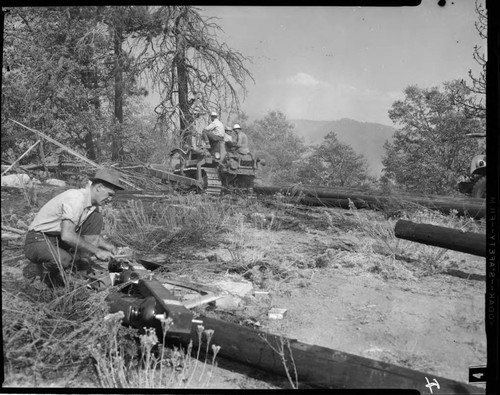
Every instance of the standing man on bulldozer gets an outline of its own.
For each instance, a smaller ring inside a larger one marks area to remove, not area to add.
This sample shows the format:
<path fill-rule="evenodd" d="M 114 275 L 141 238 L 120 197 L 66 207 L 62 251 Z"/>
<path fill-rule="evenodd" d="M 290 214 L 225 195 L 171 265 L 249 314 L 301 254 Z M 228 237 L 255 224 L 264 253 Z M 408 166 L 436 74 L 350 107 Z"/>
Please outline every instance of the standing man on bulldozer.
<path fill-rule="evenodd" d="M 211 123 L 206 127 L 204 129 L 202 133 L 202 139 L 205 143 L 205 148 L 210 148 L 212 145 L 212 143 L 216 143 L 224 141 L 225 131 L 223 123 L 219 120 L 217 112 L 211 112 L 210 117 Z"/>

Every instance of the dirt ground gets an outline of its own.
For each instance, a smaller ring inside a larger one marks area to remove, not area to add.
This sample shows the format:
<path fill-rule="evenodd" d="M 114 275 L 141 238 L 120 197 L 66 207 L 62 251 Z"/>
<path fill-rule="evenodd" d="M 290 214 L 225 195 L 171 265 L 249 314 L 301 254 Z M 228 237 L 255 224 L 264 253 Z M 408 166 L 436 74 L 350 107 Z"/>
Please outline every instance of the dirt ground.
<path fill-rule="evenodd" d="M 403 264 L 387 254 L 370 232 L 364 232 L 353 225 L 357 216 L 365 216 L 364 209 L 354 213 L 343 209 L 323 208 L 298 216 L 291 214 L 276 218 L 274 224 L 263 214 L 252 223 L 228 236 L 216 246 L 205 247 L 193 252 L 192 248 L 178 254 L 194 255 L 201 260 L 232 261 L 236 255 L 253 269 L 244 275 L 197 269 L 189 272 L 189 280 L 210 284 L 224 279 L 252 281 L 254 290 L 269 291 L 269 298 L 263 301 L 251 296 L 244 298 L 239 307 L 215 313 L 232 317 L 232 321 L 249 322 L 260 329 L 305 342 L 391 363 L 458 381 L 468 382 L 468 367 L 486 364 L 486 340 L 484 328 L 484 282 L 480 279 L 484 271 L 484 258 L 449 251 L 439 256 L 445 266 L 456 268 L 476 276 L 466 279 L 438 272 L 424 276 L 412 269 L 412 261 Z M 236 389 L 256 389 L 287 388 L 286 379 L 267 376 L 263 373 L 235 364 L 220 361 L 207 388 Z M 2 230 L 2 285 L 21 274 L 22 268 L 27 262 L 22 256 L 22 237 L 5 237 Z M 2 188 L 2 216 L 10 216 L 30 209 L 21 193 Z M 279 262 L 279 267 L 289 267 L 283 276 L 266 277 L 259 268 Z M 267 312 L 273 307 L 288 309 L 283 319 L 268 319 Z M 50 188 L 45 191 L 45 199 L 58 193 L 60 189 Z M 326 215 L 329 219 L 327 227 L 319 218 Z"/>
<path fill-rule="evenodd" d="M 363 253 L 345 252 L 337 259 L 333 259 L 326 267 L 313 270 L 306 278 L 293 282 L 282 282 L 272 294 L 269 306 L 288 309 L 283 320 L 268 320 L 262 311 L 253 311 L 248 306 L 241 309 L 240 315 L 249 316 L 262 324 L 261 329 L 304 342 L 390 363 L 462 382 L 468 382 L 468 371 L 471 366 L 484 365 L 486 360 L 486 341 L 484 329 L 484 282 L 464 279 L 442 274 L 419 279 L 415 278 L 385 279 L 376 273 L 366 270 L 370 264 Z M 274 254 L 308 256 L 324 248 L 333 238 L 327 232 L 261 231 L 255 233 L 254 245 L 248 247 L 250 251 L 270 249 Z M 482 259 L 469 255 L 449 252 L 450 261 L 460 263 L 462 268 L 471 273 L 481 273 L 484 267 Z"/>

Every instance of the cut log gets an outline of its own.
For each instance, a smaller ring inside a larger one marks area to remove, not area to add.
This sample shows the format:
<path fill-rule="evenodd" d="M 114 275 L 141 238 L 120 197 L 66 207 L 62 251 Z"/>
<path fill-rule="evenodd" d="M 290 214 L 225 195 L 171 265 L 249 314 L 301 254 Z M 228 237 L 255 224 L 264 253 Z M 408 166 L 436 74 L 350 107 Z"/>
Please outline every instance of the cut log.
<path fill-rule="evenodd" d="M 298 203 L 346 208 L 350 208 L 349 200 L 358 208 L 384 209 L 398 207 L 404 208 L 412 205 L 421 206 L 448 214 L 455 210 L 458 215 L 467 215 L 474 218 L 481 218 L 485 217 L 486 207 L 484 199 L 464 198 L 458 198 L 434 195 L 428 196 L 415 196 L 404 194 L 386 196 L 373 194 L 363 193 L 358 190 L 338 189 L 330 189 L 314 187 L 309 188 L 305 187 L 285 186 L 281 187 L 263 186 L 254 186 L 254 190 L 255 194 L 271 195 L 280 193 L 291 198 L 296 198 Z"/>
<path fill-rule="evenodd" d="M 456 277 L 467 279 L 467 280 L 484 281 L 486 280 L 486 275 L 484 275 L 473 273 L 468 273 L 461 270 L 455 269 L 447 269 L 441 273 Z"/>
<path fill-rule="evenodd" d="M 166 203 L 166 200 L 171 200 L 171 193 L 164 191 L 146 191 L 124 190 L 116 191 L 115 200 L 116 201 L 141 200 L 151 200 L 156 201 L 161 199 L 162 202 Z"/>
<path fill-rule="evenodd" d="M 463 232 L 459 230 L 434 225 L 414 223 L 406 220 L 399 220 L 395 226 L 395 236 L 399 238 L 408 240 L 424 244 L 453 250 L 479 256 L 486 257 L 486 235 L 469 232 Z"/>
<path fill-rule="evenodd" d="M 271 349 L 270 345 L 275 348 L 279 347 L 281 340 L 285 342 L 286 365 L 293 379 L 294 369 L 289 351 L 290 349 L 297 373 L 299 385 L 304 384 L 318 388 L 354 388 L 415 389 L 423 393 L 429 393 L 428 381 L 433 382 L 434 378 L 439 384 L 441 393 L 466 394 L 484 393 L 483 389 L 478 387 L 391 364 L 319 346 L 306 344 L 292 339 L 281 338 L 275 335 L 204 316 L 197 318 L 203 321 L 203 328 L 215 330 L 210 344 L 220 346 L 219 356 L 281 376 L 286 376 L 285 365 L 279 355 Z M 199 343 L 196 326 L 194 324 L 191 336 L 196 347 Z M 206 349 L 205 336 L 202 336 L 202 349 Z M 286 344 L 287 340 L 290 346 L 289 350 Z"/>

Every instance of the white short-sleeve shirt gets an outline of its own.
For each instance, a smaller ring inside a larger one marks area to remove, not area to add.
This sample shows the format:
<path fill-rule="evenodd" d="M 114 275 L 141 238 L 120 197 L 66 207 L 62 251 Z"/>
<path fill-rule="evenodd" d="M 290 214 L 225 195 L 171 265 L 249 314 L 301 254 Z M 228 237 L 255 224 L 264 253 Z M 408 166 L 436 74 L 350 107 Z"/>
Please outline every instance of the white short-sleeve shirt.
<path fill-rule="evenodd" d="M 220 137 L 224 137 L 225 133 L 225 128 L 222 122 L 218 119 L 214 119 L 205 129 L 205 130 L 210 131 L 212 131 L 215 135 Z"/>
<path fill-rule="evenodd" d="M 28 229 L 40 232 L 61 233 L 61 224 L 63 220 L 69 220 L 74 223 L 78 231 L 88 217 L 97 208 L 91 204 L 90 189 L 90 185 L 83 189 L 71 189 L 61 193 L 50 200 L 42 207 L 30 225 Z"/>

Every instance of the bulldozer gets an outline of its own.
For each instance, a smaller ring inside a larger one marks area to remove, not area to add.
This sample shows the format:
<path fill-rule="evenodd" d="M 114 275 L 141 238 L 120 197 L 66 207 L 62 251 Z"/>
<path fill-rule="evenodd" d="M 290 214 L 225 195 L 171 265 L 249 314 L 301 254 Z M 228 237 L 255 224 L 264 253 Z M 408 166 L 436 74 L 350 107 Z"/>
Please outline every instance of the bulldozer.
<path fill-rule="evenodd" d="M 486 154 L 480 154 L 473 157 L 470 168 L 470 172 L 468 180 L 464 181 L 458 183 L 458 190 L 462 193 L 470 196 L 474 198 L 486 198 Z M 468 137 L 478 138 L 482 138 L 486 137 L 486 134 L 467 134 Z"/>
<path fill-rule="evenodd" d="M 191 144 L 184 149 L 176 148 L 170 154 L 171 157 L 178 155 L 179 159 L 179 163 L 175 166 L 174 174 L 196 180 L 198 189 L 212 195 L 237 191 L 245 193 L 251 193 L 258 174 L 260 166 L 265 165 L 264 161 L 255 157 L 250 153 L 246 155 L 241 155 L 237 153 L 227 151 L 224 141 L 213 142 L 209 148 L 205 148 L 201 146 L 197 138 L 193 137 Z"/>

